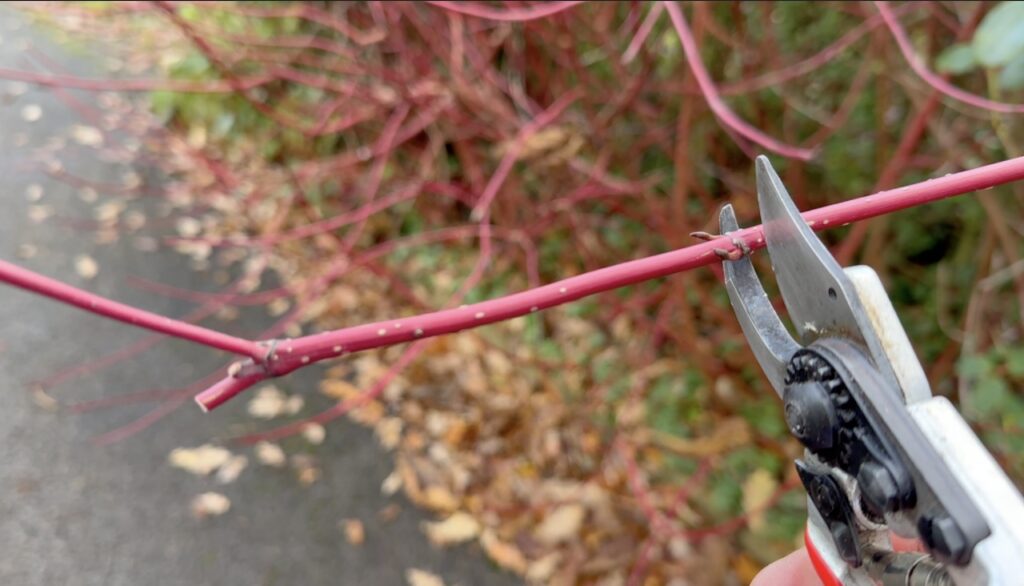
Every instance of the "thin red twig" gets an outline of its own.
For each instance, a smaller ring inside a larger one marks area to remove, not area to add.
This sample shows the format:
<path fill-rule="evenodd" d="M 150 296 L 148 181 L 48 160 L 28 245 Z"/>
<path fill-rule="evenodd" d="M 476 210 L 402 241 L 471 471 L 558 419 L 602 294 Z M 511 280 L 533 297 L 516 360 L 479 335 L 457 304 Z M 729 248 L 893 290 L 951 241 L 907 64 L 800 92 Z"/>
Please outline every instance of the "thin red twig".
<path fill-rule="evenodd" d="M 729 130 L 771 151 L 787 157 L 802 160 L 810 160 L 815 154 L 815 150 L 788 145 L 766 134 L 739 118 L 722 99 L 717 88 L 701 59 L 699 48 L 690 30 L 682 11 L 676 3 L 667 0 L 663 5 L 668 13 L 678 35 L 688 64 L 710 108 L 720 122 Z"/>
<path fill-rule="evenodd" d="M 132 325 L 155 331 L 210 347 L 249 357 L 258 362 L 263 360 L 267 350 L 258 343 L 226 334 L 129 306 L 77 288 L 33 272 L 0 259 L 0 281 L 86 310 L 93 313 Z"/>
<path fill-rule="evenodd" d="M 632 62 L 635 58 L 660 17 L 664 9 L 663 3 L 656 3 L 651 5 L 645 18 L 638 29 L 621 58 L 621 63 L 626 64 Z"/>
<path fill-rule="evenodd" d="M 132 79 L 92 79 L 66 75 L 54 75 L 4 68 L 0 68 L 0 78 L 15 81 L 30 83 L 41 86 L 102 92 L 109 91 L 141 92 L 158 91 L 169 91 L 187 93 L 232 93 L 241 89 L 250 89 L 264 85 L 275 79 L 273 75 L 261 75 L 238 79 L 233 83 L 218 81 L 162 80 Z"/>
<path fill-rule="evenodd" d="M 428 3 L 448 10 L 471 16 L 492 20 L 510 22 L 523 22 L 547 17 L 569 9 L 583 2 L 583 0 L 576 0 L 540 3 L 527 7 L 511 7 L 504 10 L 498 10 L 472 2 L 455 2 L 440 0 L 428 0 Z"/>

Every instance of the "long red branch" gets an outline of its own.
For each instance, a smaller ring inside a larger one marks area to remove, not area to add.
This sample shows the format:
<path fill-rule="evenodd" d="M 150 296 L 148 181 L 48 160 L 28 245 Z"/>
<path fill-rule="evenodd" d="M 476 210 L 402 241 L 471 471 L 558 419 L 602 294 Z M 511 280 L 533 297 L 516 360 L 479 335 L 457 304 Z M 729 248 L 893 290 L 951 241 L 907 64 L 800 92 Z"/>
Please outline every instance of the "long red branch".
<path fill-rule="evenodd" d="M 257 342 L 243 339 L 129 306 L 77 288 L 33 272 L 0 259 L 0 281 L 19 287 L 118 321 L 159 332 L 207 346 L 249 357 L 258 362 L 262 362 L 267 350 Z"/>
<path fill-rule="evenodd" d="M 370 323 L 278 342 L 263 369 L 242 368 L 195 397 L 204 409 L 213 409 L 266 377 L 283 375 L 309 364 L 354 352 L 388 346 L 455 332 L 517 317 L 617 288 L 719 262 L 715 249 L 732 249 L 736 246 L 726 237 L 712 241 L 596 270 L 547 285 L 476 304 L 400 319 Z M 804 217 L 815 230 L 838 226 L 1024 178 L 1024 156 L 1014 159 L 823 207 L 805 213 Z M 731 234 L 753 249 L 764 248 L 764 236 L 760 225 Z"/>

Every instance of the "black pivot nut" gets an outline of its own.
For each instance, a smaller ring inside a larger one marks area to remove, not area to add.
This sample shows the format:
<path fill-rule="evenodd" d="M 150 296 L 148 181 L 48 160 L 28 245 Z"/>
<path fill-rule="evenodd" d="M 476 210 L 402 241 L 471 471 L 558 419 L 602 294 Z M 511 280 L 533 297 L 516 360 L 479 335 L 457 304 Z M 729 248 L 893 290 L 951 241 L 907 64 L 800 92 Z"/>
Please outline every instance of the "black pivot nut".
<path fill-rule="evenodd" d="M 802 462 L 798 460 L 795 466 L 814 506 L 821 515 L 826 524 L 840 558 L 854 567 L 859 567 L 861 563 L 861 549 L 854 529 L 852 508 L 842 489 L 834 478 L 827 473 L 815 472 L 810 469 Z"/>
<path fill-rule="evenodd" d="M 886 513 L 891 513 L 897 511 L 899 504 L 899 490 L 892 475 L 884 466 L 872 461 L 868 461 L 861 466 L 856 478 L 864 500 L 869 510 L 876 518 L 880 518 Z"/>
<path fill-rule="evenodd" d="M 791 383 L 786 387 L 783 395 L 785 418 L 792 434 L 812 451 L 826 450 L 833 447 L 838 429 L 838 419 L 829 393 L 820 383 L 813 381 Z"/>
<path fill-rule="evenodd" d="M 923 542 L 933 556 L 940 561 L 962 564 L 968 562 L 970 557 L 965 536 L 953 519 L 943 514 L 938 515 L 925 515 L 921 517 L 918 523 L 919 534 Z"/>

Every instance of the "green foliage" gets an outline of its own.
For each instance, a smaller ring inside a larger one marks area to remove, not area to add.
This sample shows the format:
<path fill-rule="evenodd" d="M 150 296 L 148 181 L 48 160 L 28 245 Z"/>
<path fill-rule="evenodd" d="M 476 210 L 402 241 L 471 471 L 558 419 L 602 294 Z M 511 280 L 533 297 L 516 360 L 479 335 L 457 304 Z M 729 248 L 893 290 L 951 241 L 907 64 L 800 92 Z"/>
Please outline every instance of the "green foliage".
<path fill-rule="evenodd" d="M 1017 90 L 1024 89 L 1024 2 L 1002 2 L 986 14 L 975 33 L 970 43 L 956 43 L 943 50 L 936 59 L 935 66 L 940 73 L 955 75 L 963 75 L 984 68 L 999 74 L 990 78 L 998 81 L 998 90 Z"/>
<path fill-rule="evenodd" d="M 1024 397 L 1013 391 L 1012 387 L 1020 388 L 1024 381 L 1024 346 L 997 346 L 987 353 L 965 356 L 958 364 L 958 374 L 968 382 L 967 389 L 969 395 L 968 408 L 978 421 L 994 420 L 1024 429 Z"/>
<path fill-rule="evenodd" d="M 169 125 L 182 127 L 187 132 L 203 128 L 209 140 L 220 142 L 228 151 L 237 144 L 256 144 L 267 160 L 311 158 L 335 152 L 339 138 L 335 136 L 318 137 L 311 140 L 294 129 L 282 127 L 257 110 L 248 99 L 236 93 L 185 93 L 159 91 L 150 93 L 152 111 Z M 231 12 L 185 4 L 178 9 L 184 20 L 203 24 L 227 34 L 245 35 L 269 39 L 277 36 L 297 33 L 311 25 L 297 18 L 250 18 Z M 272 102 L 278 110 L 297 110 L 314 107 L 324 99 L 324 93 L 321 89 L 278 82 L 250 90 L 250 98 Z M 181 58 L 167 60 L 165 73 L 172 79 L 200 82 L 224 79 L 221 74 L 197 48 L 189 47 Z M 214 47 L 223 54 L 231 52 L 231 43 L 214 43 Z M 234 75 L 244 77 L 253 67 L 243 64 L 234 71 Z"/>
<path fill-rule="evenodd" d="M 978 62 L 974 50 L 972 46 L 964 43 L 958 43 L 950 46 L 939 55 L 936 60 L 936 67 L 939 72 L 957 75 L 967 73 L 976 69 Z"/>
<path fill-rule="evenodd" d="M 741 414 L 759 434 L 769 438 L 782 439 L 788 438 L 790 434 L 781 410 L 777 396 L 773 393 L 766 395 L 762 398 L 744 403 L 740 408 Z"/>
<path fill-rule="evenodd" d="M 1006 66 L 1024 52 L 1024 2 L 1004 1 L 987 13 L 975 33 L 972 44 L 976 58 L 981 65 L 990 68 L 996 68 Z"/>
<path fill-rule="evenodd" d="M 1020 55 L 1004 67 L 999 76 L 999 83 L 1001 88 L 1007 90 L 1017 90 L 1024 89 L 1024 51 Z"/>
<path fill-rule="evenodd" d="M 987 352 L 964 356 L 957 364 L 958 375 L 963 379 L 965 395 L 961 397 L 963 412 L 989 446 L 1002 456 L 1012 476 L 1016 478 L 1019 486 L 1024 472 L 1024 396 L 1020 391 L 1024 386 L 1024 344 L 995 346 Z"/>

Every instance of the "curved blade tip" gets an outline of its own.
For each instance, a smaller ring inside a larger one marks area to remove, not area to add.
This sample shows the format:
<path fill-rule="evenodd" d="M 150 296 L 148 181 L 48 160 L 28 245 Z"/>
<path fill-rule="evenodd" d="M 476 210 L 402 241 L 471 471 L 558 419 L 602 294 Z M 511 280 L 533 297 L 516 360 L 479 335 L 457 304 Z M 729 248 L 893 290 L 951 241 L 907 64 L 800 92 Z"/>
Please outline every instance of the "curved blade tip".
<path fill-rule="evenodd" d="M 719 220 L 719 231 L 723 234 L 739 230 L 738 222 L 732 204 L 726 204 L 720 209 Z"/>

